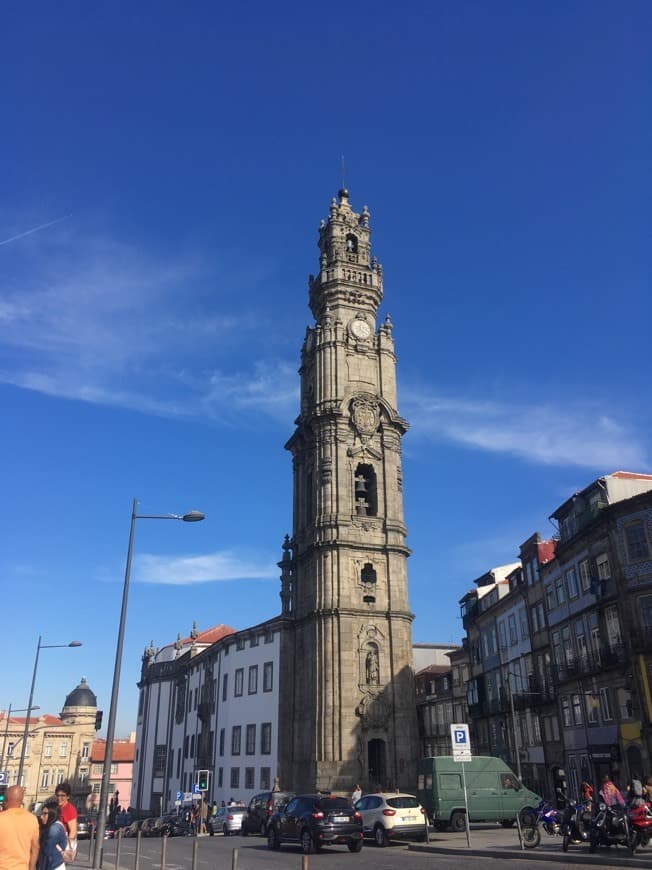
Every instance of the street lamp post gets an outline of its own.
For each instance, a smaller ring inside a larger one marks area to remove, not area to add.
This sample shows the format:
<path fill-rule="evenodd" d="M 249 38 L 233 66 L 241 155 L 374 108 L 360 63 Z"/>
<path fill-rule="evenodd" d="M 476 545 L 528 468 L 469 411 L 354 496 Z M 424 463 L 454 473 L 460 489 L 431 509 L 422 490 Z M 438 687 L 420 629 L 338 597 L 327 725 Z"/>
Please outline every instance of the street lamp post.
<path fill-rule="evenodd" d="M 29 732 L 30 719 L 33 708 L 32 703 L 36 677 L 40 652 L 41 649 L 48 648 L 79 647 L 83 645 L 78 641 L 72 641 L 65 644 L 43 644 L 39 635 L 37 646 L 31 685 L 26 715 L 25 726 L 18 773 L 18 785 L 22 785 L 22 777 L 27 744 Z"/>
<path fill-rule="evenodd" d="M 186 522 L 201 522 L 205 517 L 203 513 L 194 510 L 182 515 L 137 515 L 138 500 L 134 498 L 133 503 L 120 618 L 116 650 L 112 688 L 106 738 L 103 770 L 97 819 L 95 848 L 93 858 L 93 869 L 97 870 L 101 867 L 104 835 L 105 834 L 111 766 L 121 667 L 132 559 L 136 519 L 147 519 L 176 520 Z"/>
<path fill-rule="evenodd" d="M 15 713 L 20 712 L 27 712 L 27 708 L 12 708 L 11 703 L 8 709 L 6 722 L 3 742 L 2 751 L 0 755 L 0 772 L 2 772 L 4 762 L 10 722 L 12 711 Z M 40 706 L 33 705 L 30 711 L 40 710 Z"/>

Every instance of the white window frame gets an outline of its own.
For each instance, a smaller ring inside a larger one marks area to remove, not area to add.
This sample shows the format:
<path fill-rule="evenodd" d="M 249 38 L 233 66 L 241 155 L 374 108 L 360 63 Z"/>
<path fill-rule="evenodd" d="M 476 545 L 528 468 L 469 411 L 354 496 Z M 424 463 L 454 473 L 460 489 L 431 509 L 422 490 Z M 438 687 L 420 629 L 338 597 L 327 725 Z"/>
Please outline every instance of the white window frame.
<path fill-rule="evenodd" d="M 596 557 L 596 567 L 599 580 L 607 580 L 611 578 L 611 573 L 608 553 L 603 553 Z"/>
<path fill-rule="evenodd" d="M 581 588 L 583 592 L 588 592 L 591 587 L 591 575 L 590 562 L 588 558 L 587 558 L 580 561 L 578 566 L 580 579 Z"/>
<path fill-rule="evenodd" d="M 579 597 L 579 592 L 575 568 L 576 567 L 572 566 L 565 572 L 566 587 L 569 599 L 574 599 Z"/>
<path fill-rule="evenodd" d="M 603 687 L 599 689 L 600 707 L 602 719 L 605 722 L 613 720 L 609 695 L 609 691 L 607 687 Z"/>

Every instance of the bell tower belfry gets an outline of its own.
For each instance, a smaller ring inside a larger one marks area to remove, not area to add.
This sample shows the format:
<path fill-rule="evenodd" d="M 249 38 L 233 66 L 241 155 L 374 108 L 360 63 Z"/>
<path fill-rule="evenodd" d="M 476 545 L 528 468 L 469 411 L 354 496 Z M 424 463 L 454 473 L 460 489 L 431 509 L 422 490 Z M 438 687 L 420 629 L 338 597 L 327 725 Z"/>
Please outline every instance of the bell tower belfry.
<path fill-rule="evenodd" d="M 319 231 L 320 273 L 309 278 L 309 304 L 316 323 L 307 329 L 301 353 L 300 408 L 295 431 L 286 446 L 293 456 L 293 534 L 284 544 L 281 583 L 282 610 L 286 620 L 281 649 L 279 739 L 279 776 L 283 788 L 349 790 L 355 785 L 414 788 L 417 741 L 411 626 L 413 618 L 408 601 L 406 561 L 408 556 L 402 494 L 401 438 L 409 426 L 397 411 L 394 343 L 389 315 L 378 327 L 376 321 L 383 294 L 382 267 L 371 254 L 369 212 L 366 205 L 358 215 L 350 207 L 348 190 L 341 189 Z"/>

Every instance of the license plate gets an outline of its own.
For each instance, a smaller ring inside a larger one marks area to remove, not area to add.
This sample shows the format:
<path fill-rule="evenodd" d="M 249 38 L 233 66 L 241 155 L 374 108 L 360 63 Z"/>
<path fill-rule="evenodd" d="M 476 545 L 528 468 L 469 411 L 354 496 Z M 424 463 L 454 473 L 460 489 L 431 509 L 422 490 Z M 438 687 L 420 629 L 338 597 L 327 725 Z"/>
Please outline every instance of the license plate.
<path fill-rule="evenodd" d="M 337 816 L 333 816 L 332 819 L 333 822 L 345 822 L 349 821 L 349 820 L 348 816 L 343 816 L 339 815 Z"/>

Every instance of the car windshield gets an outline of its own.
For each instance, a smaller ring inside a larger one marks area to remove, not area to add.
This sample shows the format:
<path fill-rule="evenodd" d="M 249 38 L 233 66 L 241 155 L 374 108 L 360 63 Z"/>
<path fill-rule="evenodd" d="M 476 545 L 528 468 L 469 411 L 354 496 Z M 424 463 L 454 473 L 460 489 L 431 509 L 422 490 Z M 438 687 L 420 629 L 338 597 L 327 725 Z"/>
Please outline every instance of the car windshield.
<path fill-rule="evenodd" d="M 329 798 L 322 798 L 317 801 L 316 805 L 322 812 L 329 812 L 333 810 L 351 809 L 351 804 L 348 799 L 340 797 L 331 797 Z"/>
<path fill-rule="evenodd" d="M 398 797 L 387 798 L 386 802 L 388 806 L 397 809 L 415 809 L 419 807 L 419 804 L 416 798 L 412 796 L 396 796 Z"/>

